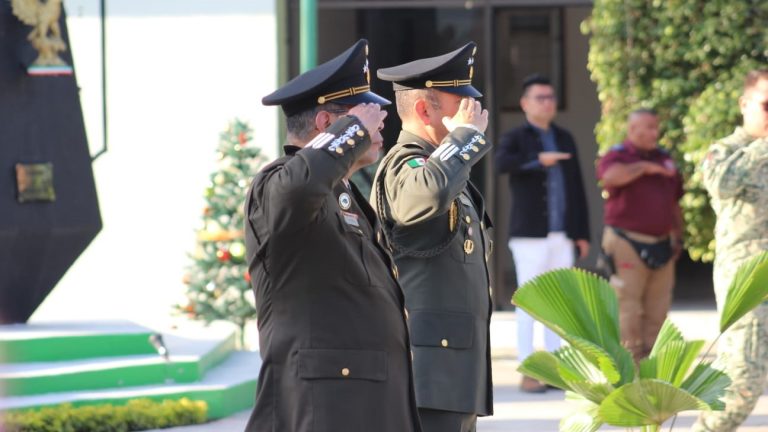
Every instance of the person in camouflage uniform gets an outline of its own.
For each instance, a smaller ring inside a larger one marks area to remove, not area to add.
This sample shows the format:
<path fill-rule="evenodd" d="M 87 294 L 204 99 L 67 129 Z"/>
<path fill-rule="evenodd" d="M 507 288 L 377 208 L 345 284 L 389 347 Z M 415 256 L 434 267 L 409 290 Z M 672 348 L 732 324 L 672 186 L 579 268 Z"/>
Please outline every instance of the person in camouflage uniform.
<path fill-rule="evenodd" d="M 722 308 L 731 282 L 737 269 L 749 259 L 759 253 L 768 250 L 768 69 L 749 72 L 745 81 L 744 92 L 739 101 L 744 126 L 737 128 L 733 134 L 713 144 L 710 148 L 701 167 L 705 186 L 711 197 L 711 204 L 717 216 L 716 235 L 716 256 L 714 270 L 714 285 L 718 307 Z M 731 326 L 719 341 L 717 361 L 733 381 L 724 399 L 726 406 L 724 411 L 704 412 L 694 426 L 694 431 L 734 431 L 751 413 L 764 389 L 768 356 L 768 306 L 764 303 Z"/>

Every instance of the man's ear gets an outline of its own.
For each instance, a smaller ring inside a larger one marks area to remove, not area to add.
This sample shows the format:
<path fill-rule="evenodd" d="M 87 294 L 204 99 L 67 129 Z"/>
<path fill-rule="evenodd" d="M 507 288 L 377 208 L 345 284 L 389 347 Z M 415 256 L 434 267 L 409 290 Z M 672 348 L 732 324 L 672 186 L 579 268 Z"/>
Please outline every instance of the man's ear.
<path fill-rule="evenodd" d="M 748 105 L 748 100 L 746 96 L 747 95 L 742 95 L 738 100 L 740 111 L 742 115 L 744 114 L 747 103 Z"/>
<path fill-rule="evenodd" d="M 524 97 L 526 96 L 522 96 L 520 99 L 519 104 L 520 102 L 520 107 L 524 113 L 525 111 L 526 113 L 528 102 L 528 100 Z"/>
<path fill-rule="evenodd" d="M 413 109 L 414 114 L 419 120 L 421 122 L 425 125 L 431 125 L 430 117 L 430 113 L 428 110 L 428 102 L 424 99 L 418 98 L 414 103 L 414 111 Z"/>
<path fill-rule="evenodd" d="M 331 114 L 325 111 L 319 111 L 315 117 L 315 125 L 316 129 L 320 132 L 324 132 L 333 122 L 331 120 Z"/>

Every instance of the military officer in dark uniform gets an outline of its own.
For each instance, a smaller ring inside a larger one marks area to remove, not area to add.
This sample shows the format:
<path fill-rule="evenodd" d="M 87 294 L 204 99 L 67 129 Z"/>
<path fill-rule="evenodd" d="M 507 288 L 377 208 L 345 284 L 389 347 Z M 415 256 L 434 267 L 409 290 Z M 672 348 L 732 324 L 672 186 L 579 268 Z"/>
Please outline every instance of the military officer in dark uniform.
<path fill-rule="evenodd" d="M 489 115 L 475 99 L 481 95 L 471 84 L 474 68 L 475 43 L 470 43 L 450 53 L 376 71 L 380 79 L 393 82 L 398 112 L 403 125 L 397 144 L 389 151 L 378 168 L 372 193 L 372 201 L 382 222 L 388 245 L 392 250 L 398 267 L 409 318 L 417 402 L 424 432 L 474 432 L 478 415 L 491 415 L 493 410 L 489 331 L 491 308 L 487 262 L 490 251 L 490 239 L 486 230 L 492 225 L 485 211 L 482 196 L 469 180 L 470 169 L 492 148 L 484 135 Z"/>
<path fill-rule="evenodd" d="M 337 57 L 297 77 L 261 101 L 266 105 L 280 105 L 287 116 L 288 142 L 283 156 L 257 173 L 246 200 L 246 240 L 249 269 L 256 298 L 262 363 L 255 406 L 245 431 L 282 432 L 419 432 L 420 428 L 413 390 L 412 368 L 403 299 L 388 251 L 379 243 L 379 225 L 372 209 L 348 178 L 354 171 L 377 160 L 382 144 L 381 130 L 386 113 L 379 106 L 390 102 L 370 91 L 366 40 L 362 40 Z"/>

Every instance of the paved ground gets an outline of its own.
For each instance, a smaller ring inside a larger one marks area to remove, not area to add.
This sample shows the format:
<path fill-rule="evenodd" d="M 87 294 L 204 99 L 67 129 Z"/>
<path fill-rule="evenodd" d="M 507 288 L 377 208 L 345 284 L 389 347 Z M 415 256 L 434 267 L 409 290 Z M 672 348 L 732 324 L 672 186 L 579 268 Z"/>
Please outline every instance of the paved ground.
<path fill-rule="evenodd" d="M 520 392 L 517 387 L 520 377 L 516 370 L 518 363 L 515 357 L 514 340 L 515 328 L 514 313 L 506 312 L 496 314 L 492 326 L 492 343 L 494 347 L 494 382 L 495 416 L 480 419 L 477 432 L 557 432 L 560 419 L 572 408 L 564 399 L 564 393 L 560 391 L 550 391 L 544 394 L 534 395 Z M 717 319 L 715 311 L 706 306 L 701 307 L 689 306 L 673 310 L 671 317 L 687 339 L 705 339 L 710 340 L 717 335 Z M 247 421 L 249 412 L 242 412 L 233 416 L 204 425 L 167 429 L 158 432 L 219 432 L 242 431 Z M 741 432 L 768 432 L 768 393 L 761 398 L 753 414 L 739 430 Z M 689 429 L 696 417 L 696 413 L 686 413 L 678 418 L 671 431 L 668 424 L 663 430 L 674 432 L 681 432 Z M 601 430 L 623 430 L 619 428 L 605 427 Z"/>

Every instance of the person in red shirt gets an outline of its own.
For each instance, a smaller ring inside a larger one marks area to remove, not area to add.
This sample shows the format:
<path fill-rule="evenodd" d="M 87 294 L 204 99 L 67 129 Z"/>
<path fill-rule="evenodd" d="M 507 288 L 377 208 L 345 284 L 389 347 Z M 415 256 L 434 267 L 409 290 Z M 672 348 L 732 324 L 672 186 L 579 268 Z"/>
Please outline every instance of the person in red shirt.
<path fill-rule="evenodd" d="M 637 361 L 649 354 L 670 307 L 675 274 L 675 262 L 681 249 L 682 218 L 678 202 L 683 193 L 681 176 L 668 152 L 658 147 L 659 125 L 657 113 L 648 109 L 638 109 L 629 114 L 626 140 L 610 149 L 599 161 L 597 174 L 603 188 L 605 228 L 603 234 L 602 247 L 605 254 L 612 258 L 614 274 L 609 279 L 617 294 L 619 305 L 619 318 L 622 341 Z"/>

